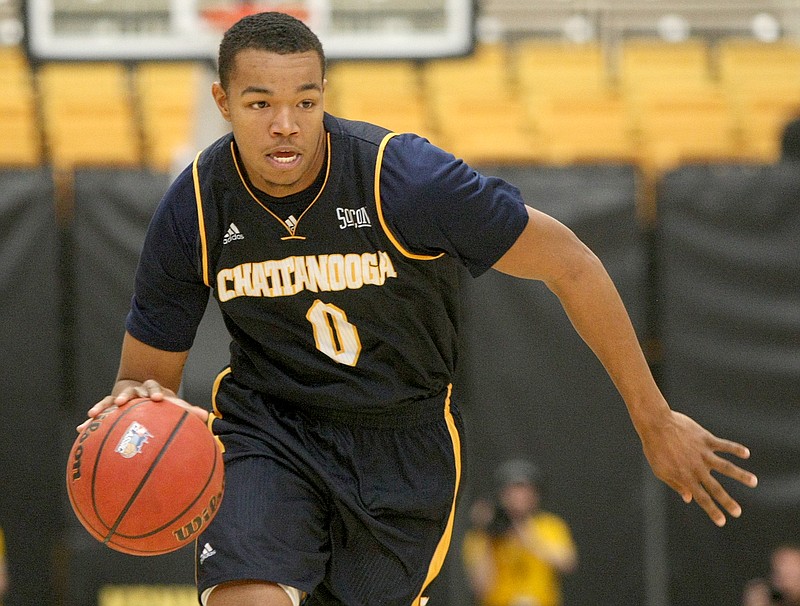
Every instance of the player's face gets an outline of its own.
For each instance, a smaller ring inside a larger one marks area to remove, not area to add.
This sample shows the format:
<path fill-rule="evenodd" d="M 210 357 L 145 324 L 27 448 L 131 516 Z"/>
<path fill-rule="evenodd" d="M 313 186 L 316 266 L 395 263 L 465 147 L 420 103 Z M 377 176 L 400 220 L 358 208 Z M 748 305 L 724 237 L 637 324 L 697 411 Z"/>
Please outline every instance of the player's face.
<path fill-rule="evenodd" d="M 227 90 L 218 83 L 213 84 L 212 92 L 223 117 L 231 123 L 235 139 L 247 174 L 253 185 L 272 196 L 281 197 L 301 191 L 312 184 L 322 166 L 325 155 L 325 134 L 323 126 L 323 99 L 324 83 L 319 56 L 314 52 L 281 55 L 261 50 L 247 49 L 237 54 Z"/>

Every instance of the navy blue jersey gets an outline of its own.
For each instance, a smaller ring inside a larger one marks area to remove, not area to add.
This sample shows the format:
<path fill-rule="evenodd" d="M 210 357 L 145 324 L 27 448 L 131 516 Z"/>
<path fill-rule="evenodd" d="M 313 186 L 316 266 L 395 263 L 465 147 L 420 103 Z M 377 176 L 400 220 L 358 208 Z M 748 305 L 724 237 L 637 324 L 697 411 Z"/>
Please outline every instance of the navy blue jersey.
<path fill-rule="evenodd" d="M 245 175 L 232 134 L 223 137 L 198 155 L 197 161 L 177 178 L 160 204 L 149 229 L 136 278 L 135 294 L 126 327 L 134 337 L 161 350 L 186 351 L 191 344 L 211 290 L 219 304 L 231 336 L 231 373 L 236 380 L 278 402 L 344 410 L 381 412 L 441 394 L 451 382 L 456 362 L 460 263 L 477 276 L 488 268 L 514 243 L 528 218 L 518 190 L 501 180 L 482 176 L 458 160 L 415 135 L 398 135 L 368 124 L 326 116 L 327 158 L 317 182 L 299 195 L 276 200 L 255 189 Z"/>

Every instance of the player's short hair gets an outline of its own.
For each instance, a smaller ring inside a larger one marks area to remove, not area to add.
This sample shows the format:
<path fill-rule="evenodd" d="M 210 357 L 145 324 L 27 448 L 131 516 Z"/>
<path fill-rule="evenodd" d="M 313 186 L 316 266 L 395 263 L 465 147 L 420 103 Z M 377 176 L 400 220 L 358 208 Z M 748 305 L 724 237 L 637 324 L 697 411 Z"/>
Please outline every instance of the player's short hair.
<path fill-rule="evenodd" d="M 324 77 L 326 60 L 320 39 L 302 21 L 290 15 L 279 12 L 262 12 L 243 17 L 226 31 L 219 46 L 218 71 L 220 82 L 223 88 L 227 89 L 231 73 L 234 67 L 236 57 L 239 52 L 249 49 L 261 50 L 281 54 L 293 54 L 311 51 L 316 52 L 320 59 L 323 77 Z"/>

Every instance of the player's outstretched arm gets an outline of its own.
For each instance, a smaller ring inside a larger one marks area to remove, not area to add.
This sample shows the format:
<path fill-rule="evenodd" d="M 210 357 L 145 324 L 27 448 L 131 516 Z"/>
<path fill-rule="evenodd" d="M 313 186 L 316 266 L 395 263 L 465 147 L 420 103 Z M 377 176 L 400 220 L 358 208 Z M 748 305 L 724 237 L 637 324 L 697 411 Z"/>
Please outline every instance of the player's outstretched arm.
<path fill-rule="evenodd" d="M 77 427 L 78 432 L 82 431 L 94 417 L 112 406 L 120 406 L 135 398 L 146 397 L 155 401 L 168 400 L 186 408 L 205 422 L 209 414 L 205 409 L 192 405 L 177 397 L 176 393 L 179 388 L 184 367 L 189 352 L 171 352 L 157 349 L 138 340 L 126 332 L 124 337 L 117 379 L 111 393 L 89 409 L 88 414 L 89 419 Z"/>
<path fill-rule="evenodd" d="M 655 383 L 626 310 L 613 283 L 599 260 L 568 228 L 549 216 L 529 208 L 529 223 L 511 249 L 493 266 L 499 271 L 519 277 L 542 280 L 559 298 L 574 327 L 602 363 L 625 401 L 631 419 L 643 445 L 644 452 L 656 476 L 678 492 L 686 503 L 696 501 L 717 525 L 723 525 L 726 519 L 721 507 L 734 517 L 741 515 L 741 508 L 711 473 L 723 474 L 752 488 L 757 484 L 756 477 L 717 454 L 726 453 L 745 459 L 749 457 L 749 450 L 743 445 L 718 438 L 688 417 L 671 410 Z"/>

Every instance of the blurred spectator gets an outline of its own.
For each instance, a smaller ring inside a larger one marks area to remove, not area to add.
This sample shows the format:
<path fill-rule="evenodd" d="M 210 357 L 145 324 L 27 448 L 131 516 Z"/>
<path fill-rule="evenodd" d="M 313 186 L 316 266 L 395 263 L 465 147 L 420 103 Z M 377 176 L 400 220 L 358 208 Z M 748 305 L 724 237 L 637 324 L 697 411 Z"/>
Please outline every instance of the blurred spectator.
<path fill-rule="evenodd" d="M 784 128 L 781 140 L 781 160 L 800 161 L 800 116 L 790 121 Z"/>
<path fill-rule="evenodd" d="M 800 606 L 800 545 L 780 545 L 771 555 L 769 579 L 754 579 L 747 583 L 744 590 L 742 606 Z"/>
<path fill-rule="evenodd" d="M 482 606 L 558 606 L 562 604 L 561 587 L 561 575 L 572 572 L 577 564 L 577 551 L 568 524 L 559 517 L 540 509 L 542 482 L 541 474 L 535 465 L 526 460 L 511 460 L 500 466 L 496 472 L 497 486 L 497 503 L 478 499 L 471 509 L 471 527 L 464 538 L 463 553 L 464 563 L 473 592 Z"/>

